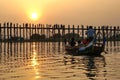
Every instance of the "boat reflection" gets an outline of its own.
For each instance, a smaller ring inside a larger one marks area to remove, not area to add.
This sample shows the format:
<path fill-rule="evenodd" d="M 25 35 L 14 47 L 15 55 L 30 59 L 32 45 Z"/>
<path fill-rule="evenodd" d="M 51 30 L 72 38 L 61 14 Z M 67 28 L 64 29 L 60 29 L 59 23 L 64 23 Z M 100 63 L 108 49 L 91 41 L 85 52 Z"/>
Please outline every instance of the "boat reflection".
<path fill-rule="evenodd" d="M 77 68 L 80 72 L 81 74 L 85 74 L 88 79 L 94 80 L 98 80 L 98 78 L 104 77 L 105 80 L 106 78 L 106 76 L 107 72 L 105 68 L 106 65 L 105 58 L 104 56 L 96 56 L 98 57 L 90 56 L 70 56 L 66 55 L 68 56 L 64 56 L 64 65 L 68 66 L 66 65 L 72 66 L 68 68 L 76 69 Z"/>

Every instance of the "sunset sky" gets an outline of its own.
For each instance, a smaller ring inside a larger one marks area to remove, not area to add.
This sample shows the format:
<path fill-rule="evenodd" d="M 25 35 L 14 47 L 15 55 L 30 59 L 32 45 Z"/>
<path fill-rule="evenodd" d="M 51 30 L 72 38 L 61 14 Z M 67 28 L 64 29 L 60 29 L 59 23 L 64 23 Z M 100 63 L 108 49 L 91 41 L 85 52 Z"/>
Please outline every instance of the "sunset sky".
<path fill-rule="evenodd" d="M 79 25 L 77 24 L 90 25 L 112 25 L 117 26 L 115 25 L 120 25 L 120 0 L 0 0 L 0 20 L 1 24 L 3 22 L 23 23 L 29 22 L 32 23 L 39 23 L 52 24 L 56 23 L 61 24 L 74 24 Z"/>

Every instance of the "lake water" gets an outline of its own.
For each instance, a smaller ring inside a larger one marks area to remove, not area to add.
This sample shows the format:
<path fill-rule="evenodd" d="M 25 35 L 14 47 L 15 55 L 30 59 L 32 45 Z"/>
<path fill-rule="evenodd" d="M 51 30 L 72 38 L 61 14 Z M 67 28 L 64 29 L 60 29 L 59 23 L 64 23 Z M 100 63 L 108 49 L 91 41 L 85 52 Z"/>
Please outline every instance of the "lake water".
<path fill-rule="evenodd" d="M 26 43 L 0 43 L 0 80 L 120 80 L 120 47 L 119 42 L 114 43 L 110 43 L 106 44 L 105 52 L 102 53 L 102 56 L 97 57 L 83 56 L 75 56 L 67 55 L 65 54 L 64 45 L 61 41 L 61 43 L 57 42 L 51 43 L 53 42 L 34 42 L 30 43 L 24 42 Z"/>

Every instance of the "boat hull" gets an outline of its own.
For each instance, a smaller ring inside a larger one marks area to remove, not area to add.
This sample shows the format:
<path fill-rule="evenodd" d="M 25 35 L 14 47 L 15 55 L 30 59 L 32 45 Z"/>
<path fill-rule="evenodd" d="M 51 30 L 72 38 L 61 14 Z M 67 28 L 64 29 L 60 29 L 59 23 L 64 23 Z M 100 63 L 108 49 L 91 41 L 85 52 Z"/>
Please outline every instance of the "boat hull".
<path fill-rule="evenodd" d="M 101 54 L 104 50 L 104 45 L 100 46 L 92 46 L 87 49 L 86 49 L 82 51 L 79 50 L 80 47 L 76 47 L 74 48 L 75 47 L 68 48 L 67 46 L 66 50 L 66 54 L 77 56 L 82 55 L 94 56 L 98 56 L 101 55 Z"/>

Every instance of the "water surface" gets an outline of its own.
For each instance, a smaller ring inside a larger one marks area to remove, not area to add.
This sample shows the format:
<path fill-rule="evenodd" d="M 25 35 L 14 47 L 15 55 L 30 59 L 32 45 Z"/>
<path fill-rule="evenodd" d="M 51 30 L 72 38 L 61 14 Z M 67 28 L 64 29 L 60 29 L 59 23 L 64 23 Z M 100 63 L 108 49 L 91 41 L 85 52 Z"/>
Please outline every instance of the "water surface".
<path fill-rule="evenodd" d="M 120 55 L 119 42 L 114 43 L 110 43 L 106 44 L 106 47 L 105 52 L 102 53 L 102 56 L 95 57 L 85 56 L 75 56 L 67 55 L 65 54 L 64 45 L 62 42 L 52 42 L 54 43 L 48 42 L 36 42 L 30 43 L 24 42 L 26 43 L 0 43 L 0 80 L 119 80 L 120 78 Z"/>

